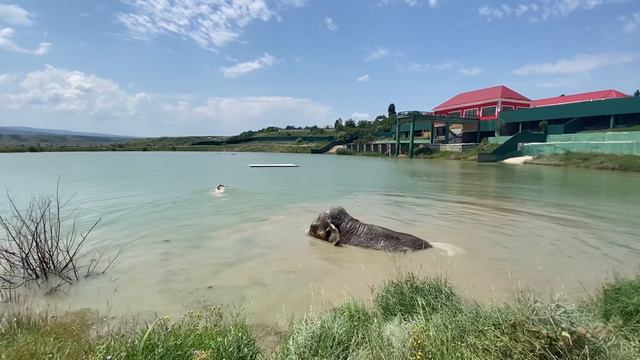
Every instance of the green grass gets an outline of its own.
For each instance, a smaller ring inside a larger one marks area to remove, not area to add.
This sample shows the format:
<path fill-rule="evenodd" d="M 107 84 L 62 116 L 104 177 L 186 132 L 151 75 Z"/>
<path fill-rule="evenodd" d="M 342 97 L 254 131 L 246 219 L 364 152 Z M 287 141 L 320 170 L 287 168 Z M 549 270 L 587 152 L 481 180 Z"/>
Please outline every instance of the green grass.
<path fill-rule="evenodd" d="M 465 301 L 458 296 L 450 283 L 441 278 L 422 279 L 410 274 L 405 277 L 391 281 L 380 289 L 374 299 L 374 307 L 368 309 L 359 304 L 348 303 L 321 315 L 309 316 L 291 327 L 290 334 L 273 355 L 275 359 L 513 359 L 637 359 L 640 354 L 637 334 L 630 333 L 628 325 L 621 324 L 619 328 L 614 328 L 602 314 L 604 303 L 599 297 L 591 302 L 577 305 L 561 299 L 542 300 L 530 294 L 518 294 L 507 304 L 494 303 L 483 305 Z M 615 305 L 640 295 L 640 290 L 617 280 L 602 292 L 603 297 L 610 287 L 625 287 L 624 295 L 615 294 L 612 300 Z M 637 287 L 640 280 L 629 280 Z M 633 306 L 624 306 L 629 311 Z"/>
<path fill-rule="evenodd" d="M 71 314 L 60 319 L 44 316 L 36 318 L 23 315 L 12 317 L 3 317 L 3 324 L 0 330 L 0 359 L 170 359 L 257 359 L 261 351 L 252 330 L 242 318 L 233 317 L 227 320 L 219 309 L 210 308 L 200 312 L 191 312 L 174 322 L 166 318 L 158 318 L 153 322 L 142 325 L 134 323 L 109 329 L 96 326 L 87 313 Z"/>
<path fill-rule="evenodd" d="M 242 143 L 240 144 L 213 146 L 207 146 L 207 151 L 224 151 L 247 152 L 269 152 L 292 153 L 310 153 L 311 149 L 319 148 L 324 146 L 328 143 L 312 142 L 303 142 L 297 145 L 295 141 L 285 142 L 257 142 Z"/>
<path fill-rule="evenodd" d="M 539 165 L 562 166 L 580 168 L 608 170 L 629 171 L 640 172 L 640 156 L 636 155 L 621 155 L 590 153 L 574 153 L 570 152 L 565 154 L 552 154 L 540 156 L 526 163 Z"/>
<path fill-rule="evenodd" d="M 3 314 L 0 321 L 0 359 L 320 359 L 487 359 L 640 359 L 640 278 L 613 280 L 587 299 L 576 303 L 560 297 L 541 298 L 530 293 L 517 293 L 511 300 L 501 303 L 480 304 L 463 299 L 448 281 L 440 277 L 422 278 L 409 274 L 387 282 L 375 293 L 371 307 L 357 301 L 349 301 L 322 312 L 311 312 L 288 327 L 271 352 L 258 347 L 260 333 L 242 318 L 225 316 L 220 309 L 212 308 L 189 313 L 175 322 L 163 317 L 146 324 L 119 325 L 109 328 L 85 311 L 60 317 Z"/>
<path fill-rule="evenodd" d="M 483 143 L 474 148 L 469 150 L 465 150 L 460 152 L 444 151 L 424 151 L 417 156 L 418 158 L 433 159 L 455 160 L 472 161 L 477 161 L 477 153 L 488 153 L 492 151 L 501 144 L 495 144 Z"/>
<path fill-rule="evenodd" d="M 173 323 L 168 318 L 160 318 L 147 326 L 132 333 L 126 332 L 110 336 L 95 346 L 95 353 L 98 358 L 129 359 L 256 359 L 260 353 L 256 340 L 251 330 L 244 320 L 238 319 L 225 320 L 223 314 L 217 308 L 202 312 L 191 312 L 178 321 Z"/>
<path fill-rule="evenodd" d="M 51 141 L 47 143 L 31 141 L 5 141 L 0 134 L 0 153 L 9 152 L 59 152 L 82 151 L 211 151 L 256 152 L 305 153 L 310 153 L 311 149 L 324 147 L 328 142 L 314 141 L 279 141 L 256 141 L 236 144 L 214 145 L 202 145 L 194 146 L 193 143 L 213 140 L 224 141 L 226 137 L 212 137 L 202 136 L 180 137 L 137 138 L 126 141 L 122 140 L 117 142 L 105 140 L 101 143 L 97 142 L 79 141 L 73 142 L 67 139 L 63 139 L 56 142 Z"/>
<path fill-rule="evenodd" d="M 94 345 L 90 337 L 91 324 L 87 313 L 80 312 L 67 315 L 61 318 L 56 318 L 46 315 L 14 314 L 3 314 L 0 318 L 0 359 L 12 360 L 17 359 L 81 359 L 91 357 L 94 353 Z"/>
<path fill-rule="evenodd" d="M 400 317 L 406 320 L 419 316 L 424 317 L 429 317 L 443 311 L 452 311 L 460 309 L 462 302 L 450 283 L 441 278 L 435 278 L 426 280 L 418 278 L 415 274 L 410 274 L 405 277 L 387 282 L 378 292 L 374 299 L 374 303 L 383 319 L 391 319 L 395 317 Z"/>
<path fill-rule="evenodd" d="M 275 359 L 346 359 L 366 345 L 368 332 L 376 320 L 372 312 L 359 303 L 351 302 L 337 307 L 324 314 L 317 315 L 313 314 L 307 315 L 300 323 L 293 325 L 289 335 L 283 342 L 275 355 Z"/>
<path fill-rule="evenodd" d="M 345 148 L 338 148 L 336 151 L 336 155 L 354 155 L 354 152 L 352 150 Z"/>
<path fill-rule="evenodd" d="M 599 300 L 601 315 L 606 321 L 618 323 L 621 326 L 635 332 L 640 336 L 640 278 L 634 279 L 620 279 L 611 284 L 605 285 L 602 289 Z"/>

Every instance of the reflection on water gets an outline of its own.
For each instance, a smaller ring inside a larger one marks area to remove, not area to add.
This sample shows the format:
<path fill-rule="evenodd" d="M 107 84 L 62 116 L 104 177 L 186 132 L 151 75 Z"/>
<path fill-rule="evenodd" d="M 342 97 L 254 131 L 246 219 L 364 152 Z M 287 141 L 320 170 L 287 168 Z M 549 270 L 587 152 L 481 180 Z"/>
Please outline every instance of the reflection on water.
<path fill-rule="evenodd" d="M 0 154 L 0 176 L 0 190 L 7 190 L 22 203 L 32 194 L 53 191 L 59 176 L 67 193 L 76 192 L 82 221 L 103 218 L 90 244 L 103 249 L 123 248 L 119 264 L 106 276 L 81 283 L 68 294 L 41 299 L 63 308 L 95 307 L 112 313 L 143 312 L 179 313 L 206 303 L 233 304 L 245 307 L 257 322 L 273 321 L 284 313 L 302 314 L 313 303 L 336 302 L 347 296 L 369 298 L 371 291 L 398 272 L 415 271 L 425 275 L 444 272 L 464 294 L 478 300 L 511 295 L 515 289 L 526 287 L 544 292 L 561 290 L 573 295 L 595 285 L 613 272 L 637 272 L 640 253 L 640 192 L 636 190 L 640 175 L 528 166 L 324 156 L 265 154 L 165 153 Z M 333 205 L 342 205 L 356 218 L 422 237 L 434 244 L 436 248 L 407 255 L 381 253 L 350 247 L 337 248 L 306 236 L 305 230 L 318 213 Z M 247 163 L 293 162 L 301 166 L 293 169 L 249 169 Z M 228 185 L 224 194 L 213 194 L 212 188 L 221 183 Z M 1 199 L 0 209 L 6 209 L 6 200 Z"/>

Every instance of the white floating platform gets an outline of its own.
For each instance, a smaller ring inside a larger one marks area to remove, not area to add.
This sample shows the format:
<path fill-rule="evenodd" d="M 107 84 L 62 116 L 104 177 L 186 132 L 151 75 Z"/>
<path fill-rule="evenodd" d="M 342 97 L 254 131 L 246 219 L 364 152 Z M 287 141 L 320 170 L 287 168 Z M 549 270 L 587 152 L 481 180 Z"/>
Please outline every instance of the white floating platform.
<path fill-rule="evenodd" d="M 249 164 L 249 167 L 254 168 L 283 168 L 298 167 L 298 165 L 292 164 Z"/>

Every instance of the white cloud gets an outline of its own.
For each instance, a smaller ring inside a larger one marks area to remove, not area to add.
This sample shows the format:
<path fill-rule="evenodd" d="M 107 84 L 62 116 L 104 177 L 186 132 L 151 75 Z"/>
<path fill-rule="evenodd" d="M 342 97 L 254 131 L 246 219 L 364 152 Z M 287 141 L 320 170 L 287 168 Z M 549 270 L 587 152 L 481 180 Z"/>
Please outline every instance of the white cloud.
<path fill-rule="evenodd" d="M 420 73 L 436 71 L 454 71 L 462 75 L 469 76 L 474 76 L 478 75 L 484 71 L 484 69 L 477 67 L 465 67 L 464 64 L 459 61 L 451 60 L 435 63 L 411 63 L 407 65 L 400 66 L 400 71 L 407 71 Z"/>
<path fill-rule="evenodd" d="M 640 59 L 640 54 L 606 54 L 580 54 L 568 59 L 562 59 L 555 62 L 532 64 L 527 64 L 514 70 L 513 73 L 516 75 L 548 75 L 569 74 L 586 73 L 600 68 L 634 62 Z"/>
<path fill-rule="evenodd" d="M 578 11 L 589 10 L 607 4 L 621 2 L 626 0 L 535 0 L 537 1 L 522 2 L 518 4 L 502 4 L 497 6 L 483 5 L 478 10 L 479 15 L 483 16 L 490 22 L 494 20 L 512 16 L 519 17 L 527 16 L 532 21 L 539 21 L 546 20 L 557 17 L 564 17 Z"/>
<path fill-rule="evenodd" d="M 217 97 L 209 98 L 204 105 L 198 106 L 193 109 L 193 113 L 199 117 L 212 120 L 219 119 L 233 127 L 236 133 L 250 128 L 254 129 L 271 125 L 278 126 L 285 126 L 289 124 L 300 124 L 301 120 L 311 124 L 316 124 L 327 120 L 332 112 L 330 108 L 307 99 L 282 96 L 259 96 L 257 97 L 241 97 L 237 98 L 223 97 Z M 239 119 L 247 119 L 248 123 L 238 123 Z"/>
<path fill-rule="evenodd" d="M 170 96 L 128 91 L 122 88 L 115 81 L 79 71 L 72 71 L 47 65 L 44 69 L 21 75 L 8 74 L 0 75 L 0 82 L 5 85 L 0 87 L 0 110 L 4 115 L 0 122 L 13 118 L 21 118 L 21 126 L 52 127 L 145 136 L 207 134 L 218 135 L 239 133 L 244 130 L 262 128 L 269 125 L 283 126 L 288 125 L 311 125 L 325 122 L 333 117 L 331 108 L 308 99 L 280 96 L 231 97 L 213 97 L 200 101 L 187 96 Z"/>
<path fill-rule="evenodd" d="M 367 82 L 371 79 L 370 78 L 369 74 L 365 74 L 357 78 L 357 82 Z"/>
<path fill-rule="evenodd" d="M 17 5 L 12 5 L 0 4 L 0 23 L 5 23 L 10 25 L 19 26 L 28 26 L 32 24 L 29 12 Z"/>
<path fill-rule="evenodd" d="M 255 60 L 241 63 L 228 67 L 222 68 L 221 70 L 225 77 L 230 78 L 237 78 L 248 74 L 255 71 L 277 64 L 280 61 L 266 52 L 263 56 Z"/>
<path fill-rule="evenodd" d="M 460 68 L 458 71 L 460 74 L 470 76 L 475 76 L 481 74 L 484 70 L 484 69 L 477 67 L 473 67 L 469 68 Z"/>
<path fill-rule="evenodd" d="M 10 84 L 14 81 L 14 76 L 10 74 L 0 74 L 0 87 Z"/>
<path fill-rule="evenodd" d="M 371 51 L 365 56 L 365 60 L 370 61 L 376 60 L 384 57 L 388 56 L 390 52 L 387 48 L 383 47 L 379 47 Z"/>
<path fill-rule="evenodd" d="M 620 17 L 620 21 L 621 21 L 623 26 L 623 30 L 628 33 L 632 33 L 639 29 L 640 29 L 640 12 L 635 12 L 637 13 L 632 13 L 628 15 L 624 15 Z"/>
<path fill-rule="evenodd" d="M 330 17 L 326 17 L 324 22 L 327 29 L 331 31 L 337 31 L 339 28 L 338 24 L 331 18 Z"/>
<path fill-rule="evenodd" d="M 130 111 L 136 108 L 140 100 L 149 99 L 145 93 L 129 94 L 122 90 L 114 81 L 83 73 L 79 71 L 72 71 L 56 68 L 50 65 L 46 65 L 44 70 L 27 73 L 20 81 L 17 77 L 13 77 L 19 90 L 15 92 L 4 94 L 7 101 L 6 105 L 11 108 L 37 108 L 50 111 L 78 111 L 93 115 L 104 112 L 117 113 L 121 115 L 130 114 Z"/>
<path fill-rule="evenodd" d="M 44 55 L 49 51 L 51 44 L 47 42 L 40 43 L 38 47 L 34 49 L 29 49 L 23 48 L 17 45 L 13 40 L 14 30 L 11 28 L 5 28 L 0 30 L 0 49 L 15 52 L 36 55 Z"/>
<path fill-rule="evenodd" d="M 414 7 L 424 4 L 428 4 L 430 8 L 435 8 L 438 4 L 438 0 L 379 0 L 378 4 L 379 6 L 383 6 L 390 5 L 398 3 L 405 4 L 409 6 Z"/>
<path fill-rule="evenodd" d="M 29 49 L 21 47 L 14 42 L 13 37 L 16 31 L 11 27 L 7 27 L 3 28 L 0 28 L 0 49 L 15 52 L 36 55 L 44 55 L 49 51 L 51 44 L 47 42 L 40 43 L 38 47 L 34 49 Z M 34 24 L 28 11 L 17 5 L 12 5 L 0 4 L 0 25 L 5 24 L 16 26 L 29 26 Z"/>
<path fill-rule="evenodd" d="M 280 0 L 280 4 L 285 6 L 286 7 L 302 7 L 306 5 L 307 1 L 308 0 Z"/>
<path fill-rule="evenodd" d="M 116 19 L 128 29 L 130 36 L 136 39 L 147 40 L 163 35 L 171 35 L 188 38 L 204 48 L 210 49 L 223 46 L 240 38 L 243 28 L 256 21 L 266 22 L 279 17 L 270 5 L 278 7 L 300 7 L 306 4 L 306 0 L 165 0 L 161 1 L 151 0 L 120 0 L 131 7 L 131 12 L 117 14 Z"/>
<path fill-rule="evenodd" d="M 411 63 L 407 66 L 403 68 L 409 71 L 416 72 L 424 72 L 434 70 L 452 70 L 462 65 L 456 61 L 451 62 L 445 61 L 439 63 L 434 64 L 430 63 Z"/>
<path fill-rule="evenodd" d="M 371 116 L 367 113 L 355 112 L 351 115 L 351 119 L 354 120 L 358 121 L 359 120 L 368 120 L 370 117 Z"/>

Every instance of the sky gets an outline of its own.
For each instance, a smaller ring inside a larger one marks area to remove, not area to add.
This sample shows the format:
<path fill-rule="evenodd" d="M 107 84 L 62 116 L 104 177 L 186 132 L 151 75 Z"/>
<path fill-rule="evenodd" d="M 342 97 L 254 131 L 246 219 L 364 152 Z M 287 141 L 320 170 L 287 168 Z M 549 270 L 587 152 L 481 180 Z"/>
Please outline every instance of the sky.
<path fill-rule="evenodd" d="M 177 0 L 43 0 L 0 1 L 0 126 L 25 126 L 139 136 L 228 135 L 269 126 L 332 125 L 336 118 L 362 120 L 385 114 L 392 101 L 398 110 L 428 110 L 460 92 L 503 84 L 532 99 L 612 88 L 630 94 L 640 87 L 640 0 Z"/>

